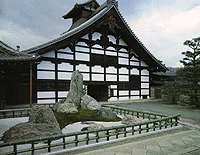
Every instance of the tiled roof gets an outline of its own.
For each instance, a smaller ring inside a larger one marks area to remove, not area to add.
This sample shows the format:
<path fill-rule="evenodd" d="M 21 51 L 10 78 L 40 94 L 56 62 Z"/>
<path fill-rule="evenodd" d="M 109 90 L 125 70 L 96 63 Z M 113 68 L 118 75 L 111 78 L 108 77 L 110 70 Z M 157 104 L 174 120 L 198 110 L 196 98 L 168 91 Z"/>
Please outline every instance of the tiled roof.
<path fill-rule="evenodd" d="M 162 72 L 156 72 L 152 73 L 155 75 L 162 76 L 175 76 L 176 74 L 172 72 L 168 71 L 164 72 L 166 73 Z"/>
<path fill-rule="evenodd" d="M 153 60 L 155 66 L 157 66 L 157 68 L 161 68 L 163 71 L 167 71 L 168 70 L 166 66 L 161 63 L 160 62 L 160 61 L 155 58 L 142 43 L 137 37 L 131 29 L 121 14 L 117 7 L 117 1 L 114 1 L 108 4 L 106 2 L 95 10 L 92 14 L 90 18 L 88 20 L 74 28 L 64 33 L 63 34 L 63 35 L 53 40 L 38 46 L 22 51 L 25 53 L 33 53 L 37 51 L 41 50 L 60 42 L 61 41 L 63 41 L 84 30 L 91 25 L 97 21 L 106 14 L 113 8 L 115 9 L 118 15 L 121 19 L 125 26 L 127 30 L 142 48 L 147 56 L 151 61 Z"/>
<path fill-rule="evenodd" d="M 27 54 L 20 52 L 19 52 L 6 44 L 4 42 L 0 41 L 0 61 L 22 61 L 37 60 L 38 58 L 39 57 L 34 54 Z"/>

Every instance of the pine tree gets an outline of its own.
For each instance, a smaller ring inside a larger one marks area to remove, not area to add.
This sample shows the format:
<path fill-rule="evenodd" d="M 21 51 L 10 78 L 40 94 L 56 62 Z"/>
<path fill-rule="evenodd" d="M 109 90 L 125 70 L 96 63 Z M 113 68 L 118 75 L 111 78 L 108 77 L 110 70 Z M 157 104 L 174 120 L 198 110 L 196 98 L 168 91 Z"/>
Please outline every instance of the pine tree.
<path fill-rule="evenodd" d="M 188 46 L 192 49 L 192 53 L 191 51 L 182 52 L 182 53 L 185 57 L 184 59 L 179 62 L 183 63 L 184 67 L 182 70 L 183 72 L 182 77 L 185 82 L 181 84 L 182 90 L 184 93 L 184 94 L 189 96 L 191 101 L 190 103 L 197 106 L 200 106 L 200 37 L 196 38 L 191 39 L 193 40 L 186 40 L 183 44 Z"/>

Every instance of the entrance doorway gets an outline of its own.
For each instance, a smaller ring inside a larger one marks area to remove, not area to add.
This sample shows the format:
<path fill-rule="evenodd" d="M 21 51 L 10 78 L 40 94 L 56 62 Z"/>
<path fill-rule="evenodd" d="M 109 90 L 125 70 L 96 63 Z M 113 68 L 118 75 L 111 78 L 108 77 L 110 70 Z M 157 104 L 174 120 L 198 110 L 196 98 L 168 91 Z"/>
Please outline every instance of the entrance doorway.
<path fill-rule="evenodd" d="M 108 85 L 88 85 L 88 95 L 92 96 L 92 97 L 98 101 L 107 101 L 108 99 Z"/>

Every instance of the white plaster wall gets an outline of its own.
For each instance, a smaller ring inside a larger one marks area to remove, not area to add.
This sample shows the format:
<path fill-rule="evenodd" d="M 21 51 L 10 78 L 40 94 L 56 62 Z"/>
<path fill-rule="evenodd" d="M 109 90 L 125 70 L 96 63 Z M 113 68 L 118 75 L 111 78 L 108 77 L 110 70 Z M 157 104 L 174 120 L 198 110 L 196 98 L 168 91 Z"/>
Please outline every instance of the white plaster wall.
<path fill-rule="evenodd" d="M 37 71 L 37 79 L 55 79 L 55 72 L 45 71 Z"/>
<path fill-rule="evenodd" d="M 37 100 L 37 103 L 40 104 L 44 104 L 47 103 L 45 104 L 50 103 L 55 103 L 55 99 L 50 99 L 46 100 Z"/>
<path fill-rule="evenodd" d="M 131 90 L 131 95 L 139 95 L 139 90 Z"/>
<path fill-rule="evenodd" d="M 117 75 L 117 69 L 113 67 L 109 67 L 107 68 L 106 69 L 106 73 L 116 73 Z"/>
<path fill-rule="evenodd" d="M 129 59 L 125 58 L 118 58 L 118 60 L 119 64 L 123 64 L 128 65 L 129 63 Z"/>
<path fill-rule="evenodd" d="M 68 47 L 64 49 L 60 49 L 57 51 L 66 52 L 73 53 L 69 47 Z"/>
<path fill-rule="evenodd" d="M 54 64 L 49 61 L 42 61 L 41 63 L 37 65 L 37 69 L 42 69 L 55 70 L 55 64 Z"/>
<path fill-rule="evenodd" d="M 71 74 L 73 73 L 67 72 L 58 72 L 58 79 L 61 80 L 71 80 Z"/>
<path fill-rule="evenodd" d="M 107 100 L 109 101 L 116 101 L 117 99 L 117 97 L 112 97 Z"/>
<path fill-rule="evenodd" d="M 110 35 L 108 35 L 109 41 L 109 42 L 113 42 L 111 43 L 116 44 L 116 40 L 114 36 Z"/>
<path fill-rule="evenodd" d="M 149 89 L 142 89 L 141 91 L 141 95 L 149 95 Z"/>
<path fill-rule="evenodd" d="M 96 32 L 92 34 L 92 40 L 96 41 L 98 38 L 100 41 L 101 34 Z"/>
<path fill-rule="evenodd" d="M 58 91 L 58 97 L 66 97 L 68 93 L 68 91 Z"/>
<path fill-rule="evenodd" d="M 119 81 L 129 81 L 129 78 L 127 74 L 127 76 L 123 75 L 119 75 Z"/>
<path fill-rule="evenodd" d="M 104 75 L 102 74 L 92 74 L 92 81 L 104 81 Z"/>
<path fill-rule="evenodd" d="M 92 72 L 104 73 L 104 68 L 100 66 L 96 66 L 92 67 Z"/>
<path fill-rule="evenodd" d="M 68 59 L 73 60 L 73 55 L 69 54 L 58 53 L 57 56 L 58 58 L 63 59 Z"/>
<path fill-rule="evenodd" d="M 138 96 L 131 96 L 132 101 L 133 100 L 140 99 L 140 97 Z"/>
<path fill-rule="evenodd" d="M 147 76 L 141 76 L 141 81 L 148 82 L 149 82 L 149 77 Z"/>
<path fill-rule="evenodd" d="M 141 71 L 141 75 L 149 75 L 149 71 L 145 69 L 144 69 Z"/>
<path fill-rule="evenodd" d="M 80 65 L 76 66 L 76 70 L 82 71 L 85 72 L 89 72 L 89 67 L 84 64 L 78 64 Z"/>
<path fill-rule="evenodd" d="M 134 69 L 131 69 L 131 75 L 139 75 L 139 70 L 135 69 L 137 68 L 132 68 Z"/>
<path fill-rule="evenodd" d="M 123 90 L 124 91 L 120 90 L 119 91 L 119 95 L 129 95 L 129 91 Z"/>
<path fill-rule="evenodd" d="M 44 57 L 56 58 L 55 57 L 55 52 L 53 51 L 48 52 L 41 55 Z"/>
<path fill-rule="evenodd" d="M 126 53 L 118 53 L 118 55 L 124 57 L 128 58 L 130 56 Z"/>
<path fill-rule="evenodd" d="M 68 63 L 60 63 L 62 64 L 58 64 L 58 70 L 72 71 L 73 71 L 73 65 L 71 65 Z"/>
<path fill-rule="evenodd" d="M 119 71 L 120 74 L 128 74 L 129 72 L 129 70 L 125 68 L 120 68 Z"/>
<path fill-rule="evenodd" d="M 141 88 L 149 88 L 149 83 L 141 83 Z"/>
<path fill-rule="evenodd" d="M 37 92 L 37 98 L 55 98 L 55 91 L 52 91 L 40 92 L 41 91 Z"/>
<path fill-rule="evenodd" d="M 119 39 L 119 45 L 128 46 L 122 39 Z"/>
<path fill-rule="evenodd" d="M 90 55 L 89 54 L 81 53 L 77 53 L 76 51 L 76 60 L 89 61 L 90 61 Z"/>
<path fill-rule="evenodd" d="M 106 55 L 117 56 L 117 52 L 106 51 Z"/>
<path fill-rule="evenodd" d="M 106 75 L 106 81 L 117 81 L 117 75 Z"/>
<path fill-rule="evenodd" d="M 82 73 L 83 77 L 84 82 L 85 81 L 89 81 L 89 73 Z"/>
<path fill-rule="evenodd" d="M 130 61 L 130 65 L 137 66 L 139 66 L 139 62 Z"/>
<path fill-rule="evenodd" d="M 76 51 L 79 51 L 89 53 L 89 48 L 83 47 L 79 47 L 77 46 L 75 47 Z"/>
<path fill-rule="evenodd" d="M 88 34 L 85 35 L 80 38 L 86 39 L 90 39 L 88 37 Z"/>
<path fill-rule="evenodd" d="M 141 61 L 141 66 L 149 66 L 143 61 Z"/>
<path fill-rule="evenodd" d="M 119 100 L 129 100 L 129 97 L 119 97 Z"/>
<path fill-rule="evenodd" d="M 117 88 L 117 85 L 111 85 L 111 89 Z"/>
<path fill-rule="evenodd" d="M 124 48 L 122 48 L 118 51 L 120 52 L 124 52 L 128 53 L 128 51 Z"/>
<path fill-rule="evenodd" d="M 114 92 L 114 96 L 117 96 L 117 90 L 114 90 L 113 94 Z"/>

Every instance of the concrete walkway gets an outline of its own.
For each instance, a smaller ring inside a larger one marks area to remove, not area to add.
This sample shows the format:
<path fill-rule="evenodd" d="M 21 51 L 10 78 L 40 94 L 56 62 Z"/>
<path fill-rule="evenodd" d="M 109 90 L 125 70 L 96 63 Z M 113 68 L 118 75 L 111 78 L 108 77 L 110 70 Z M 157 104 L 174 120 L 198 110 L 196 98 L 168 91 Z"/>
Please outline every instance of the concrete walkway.
<path fill-rule="evenodd" d="M 77 155 L 183 155 L 181 154 L 188 155 L 199 155 L 200 153 L 200 132 L 199 130 L 190 128 L 182 127 L 182 128 L 159 132 L 160 133 L 147 134 L 137 135 L 113 141 L 96 144 L 92 144 L 87 146 L 79 147 L 67 150 L 63 150 L 56 152 L 49 153 L 49 154 L 63 155 L 67 154 L 68 155 L 76 154 Z"/>

